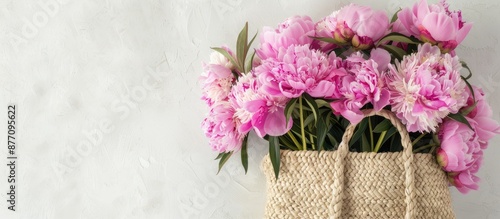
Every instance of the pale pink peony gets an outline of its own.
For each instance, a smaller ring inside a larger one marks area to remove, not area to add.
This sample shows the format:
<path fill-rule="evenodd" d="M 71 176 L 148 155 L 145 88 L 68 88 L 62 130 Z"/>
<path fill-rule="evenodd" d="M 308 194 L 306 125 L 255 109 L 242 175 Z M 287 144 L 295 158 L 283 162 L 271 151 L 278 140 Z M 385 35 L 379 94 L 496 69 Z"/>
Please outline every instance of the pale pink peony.
<path fill-rule="evenodd" d="M 482 164 L 483 155 L 482 151 L 477 154 L 476 155 L 476 159 L 474 163 L 467 169 L 463 171 L 459 172 L 449 172 L 447 173 L 450 184 L 456 187 L 461 193 L 465 194 L 469 192 L 471 190 L 477 190 L 479 187 L 478 183 L 480 182 L 480 178 L 475 175 L 478 171 L 480 167 Z"/>
<path fill-rule="evenodd" d="M 265 97 L 258 92 L 259 86 L 255 76 L 251 73 L 248 73 L 239 77 L 237 82 L 232 88 L 231 93 L 229 96 L 229 100 L 232 105 L 235 109 L 235 116 L 238 122 L 240 122 L 239 131 L 243 133 L 249 132 L 252 128 L 252 121 L 253 113 L 249 111 L 245 108 L 248 102 L 262 99 Z"/>
<path fill-rule="evenodd" d="M 340 114 L 354 124 L 359 123 L 364 117 L 361 108 L 371 102 L 374 108 L 377 112 L 389 104 L 390 93 L 385 87 L 385 83 L 379 70 L 379 65 L 372 59 L 365 60 L 360 52 L 353 54 L 345 60 L 344 64 L 347 71 L 345 75 L 336 78 L 338 84 L 333 96 L 329 98 L 336 99 L 330 104 L 335 114 L 339 115 Z M 373 51 L 371 55 L 380 61 L 382 71 L 386 65 L 387 66 L 390 60 L 380 51 Z"/>
<path fill-rule="evenodd" d="M 453 113 L 457 113 L 459 109 L 465 105 L 468 97 L 466 90 L 467 86 L 460 76 L 460 72 L 461 66 L 457 56 L 452 57 L 450 54 L 441 54 L 440 48 L 427 44 L 419 45 L 418 52 L 404 57 L 401 63 L 396 62 L 396 65 L 389 65 L 389 72 L 386 78 L 388 87 L 391 93 L 391 102 L 392 109 L 407 127 L 408 131 L 413 132 L 435 132 L 437 127 L 448 114 Z"/>
<path fill-rule="evenodd" d="M 492 118 L 493 113 L 491 108 L 485 99 L 483 90 L 475 86 L 472 85 L 475 96 L 475 101 L 477 102 L 476 106 L 466 117 L 471 119 L 475 121 L 478 125 L 476 126 L 475 130 L 479 138 L 479 142 L 482 149 L 485 149 L 488 145 L 489 140 L 495 136 L 495 135 L 500 134 L 500 127 L 499 123 Z M 468 106 L 474 105 L 473 99 L 471 94 L 469 94 Z M 470 93 L 469 89 L 466 90 Z"/>
<path fill-rule="evenodd" d="M 238 125 L 240 124 L 235 118 L 235 110 L 228 101 L 217 102 L 217 103 L 213 105 L 208 115 L 202 123 L 202 128 L 204 132 L 206 137 L 209 138 L 209 144 L 212 149 L 220 153 L 223 153 L 233 151 L 237 151 L 241 149 L 242 144 L 245 134 L 240 132 Z"/>
<path fill-rule="evenodd" d="M 466 170 L 472 166 L 476 160 L 476 156 L 475 155 L 481 151 L 481 149 L 478 136 L 473 129 L 462 123 L 447 118 L 442 124 L 438 133 L 438 137 L 441 143 L 440 147 L 437 152 L 438 163 L 443 167 L 443 169 L 449 172 L 458 172 Z M 477 123 L 471 119 L 467 119 L 473 128 L 477 127 Z"/>
<path fill-rule="evenodd" d="M 230 70 L 220 65 L 213 64 L 204 65 L 204 71 L 201 76 L 200 79 L 202 86 L 202 99 L 210 106 L 217 102 L 224 101 L 228 101 L 228 96 L 230 92 L 232 84 L 235 79 Z"/>
<path fill-rule="evenodd" d="M 475 95 L 476 107 L 465 116 L 467 120 L 473 129 L 471 129 L 466 125 L 450 119 L 445 120 L 441 126 L 438 135 L 441 145 L 437 152 L 437 159 L 439 164 L 448 172 L 450 183 L 455 186 L 460 192 L 465 193 L 472 189 L 477 190 L 479 178 L 474 175 L 479 169 L 482 163 L 483 151 L 487 146 L 490 139 L 495 135 L 500 133 L 500 126 L 496 121 L 491 118 L 492 114 L 492 110 L 485 100 L 483 91 L 480 88 L 473 86 L 473 91 Z M 468 97 L 467 105 L 461 110 L 467 110 L 474 105 L 474 100 L 469 89 L 467 89 Z"/>
<path fill-rule="evenodd" d="M 203 71 L 200 77 L 200 82 L 202 90 L 202 99 L 210 106 L 218 102 L 228 100 L 228 96 L 231 90 L 231 87 L 235 80 L 235 76 L 231 73 L 234 67 L 228 59 L 218 52 L 212 52 L 210 56 L 210 63 L 206 64 L 203 64 Z M 228 53 L 232 55 L 232 51 L 225 47 L 223 47 Z"/>
<path fill-rule="evenodd" d="M 332 96 L 335 86 L 331 80 L 336 74 L 340 74 L 343 70 L 338 68 L 341 64 L 341 59 L 332 54 L 329 56 L 322 52 L 317 50 L 311 50 L 308 45 L 294 45 L 285 50 L 280 50 L 276 59 L 268 59 L 263 61 L 261 65 L 255 68 L 255 73 L 263 87 L 263 91 L 269 96 L 284 96 L 288 98 L 295 98 L 301 96 L 304 92 L 309 94 L 314 97 L 319 97 Z"/>
<path fill-rule="evenodd" d="M 322 20 L 315 25 L 315 36 L 333 38 L 340 43 L 351 43 L 353 47 L 361 50 L 370 48 L 378 40 L 387 33 L 389 25 L 389 20 L 385 12 L 381 11 L 375 11 L 369 7 L 354 4 L 350 4 L 333 13 Z M 322 42 L 315 42 L 314 45 L 319 47 L 324 51 L 329 51 L 337 46 Z"/>
<path fill-rule="evenodd" d="M 421 0 L 420 2 L 415 4 L 412 8 L 405 8 L 398 13 L 398 19 L 406 30 L 400 32 L 403 34 L 409 34 L 414 36 L 425 42 L 428 42 L 438 46 L 444 52 L 448 52 L 454 50 L 464 39 L 469 32 L 472 26 L 473 25 L 462 20 L 461 11 L 451 12 L 448 5 L 445 0 L 441 0 L 439 4 L 428 5 L 427 0 Z"/>
<path fill-rule="evenodd" d="M 469 192 L 471 190 L 477 190 L 479 187 L 478 183 L 480 182 L 480 179 L 473 173 L 467 170 L 468 171 L 463 171 L 459 173 L 456 173 L 452 175 L 449 174 L 448 177 L 449 180 L 451 185 L 455 186 L 461 193 L 465 194 Z"/>
<path fill-rule="evenodd" d="M 295 16 L 289 18 L 279 25 L 277 29 L 269 27 L 264 27 L 263 31 L 260 35 L 260 48 L 256 50 L 256 54 L 262 60 L 270 58 L 276 58 L 280 49 L 286 50 L 289 46 L 294 45 L 307 45 L 311 44 L 313 40 L 310 36 L 314 36 L 314 24 L 310 17 L 306 16 Z"/>

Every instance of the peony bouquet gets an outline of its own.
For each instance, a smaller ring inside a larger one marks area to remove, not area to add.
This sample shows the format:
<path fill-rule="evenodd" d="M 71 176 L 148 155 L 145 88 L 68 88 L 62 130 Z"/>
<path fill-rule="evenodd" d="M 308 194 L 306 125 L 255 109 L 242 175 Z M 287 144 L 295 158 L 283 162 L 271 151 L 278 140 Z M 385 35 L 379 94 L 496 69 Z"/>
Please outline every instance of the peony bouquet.
<path fill-rule="evenodd" d="M 399 10 L 391 19 L 383 12 L 374 10 L 369 7 L 352 4 L 348 5 L 317 22 L 306 16 L 295 16 L 287 19 L 276 28 L 265 27 L 259 36 L 260 44 L 254 51 L 249 48 L 258 34 L 249 39 L 247 24 L 239 34 L 235 50 L 225 47 L 213 48 L 209 63 L 203 65 L 204 70 L 201 77 L 202 98 L 210 109 L 202 127 L 212 149 L 218 152 L 219 170 L 234 153 L 240 152 L 243 166 L 247 171 L 247 136 L 251 130 L 269 142 L 269 153 L 277 178 L 280 164 L 280 149 L 295 150 L 336 150 L 348 124 L 358 124 L 349 146 L 349 150 L 359 152 L 393 152 L 402 150 L 399 133 L 389 121 L 381 117 L 363 117 L 363 110 L 367 109 L 392 111 L 408 129 L 415 153 L 431 153 L 448 176 L 450 183 L 463 193 L 478 188 L 476 174 L 481 164 L 484 150 L 493 136 L 500 133 L 500 126 L 492 118 L 492 110 L 486 101 L 482 89 L 467 82 L 472 76 L 471 71 L 459 57 L 455 50 L 470 31 L 472 24 L 464 21 L 460 11 L 451 11 L 445 0 L 435 5 L 422 0 L 412 7 Z"/>

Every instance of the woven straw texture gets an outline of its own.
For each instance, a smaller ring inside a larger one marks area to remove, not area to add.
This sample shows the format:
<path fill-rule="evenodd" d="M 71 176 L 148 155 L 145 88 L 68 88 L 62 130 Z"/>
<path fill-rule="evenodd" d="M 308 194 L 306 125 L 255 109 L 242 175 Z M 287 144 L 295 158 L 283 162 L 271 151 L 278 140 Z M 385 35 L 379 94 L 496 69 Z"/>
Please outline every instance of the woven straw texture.
<path fill-rule="evenodd" d="M 268 156 L 263 159 L 262 167 L 267 179 L 267 200 L 265 218 L 398 218 L 426 218 L 455 218 L 451 205 L 451 200 L 446 175 L 440 168 L 431 154 L 413 154 L 410 140 L 404 126 L 389 112 L 383 111 L 379 112 L 365 111 L 365 116 L 380 115 L 388 118 L 400 131 L 404 148 L 403 152 L 383 153 L 362 153 L 348 152 L 347 145 L 355 126 L 348 127 L 338 151 L 295 151 L 281 150 L 281 165 L 279 179 L 275 179 L 272 165 Z"/>

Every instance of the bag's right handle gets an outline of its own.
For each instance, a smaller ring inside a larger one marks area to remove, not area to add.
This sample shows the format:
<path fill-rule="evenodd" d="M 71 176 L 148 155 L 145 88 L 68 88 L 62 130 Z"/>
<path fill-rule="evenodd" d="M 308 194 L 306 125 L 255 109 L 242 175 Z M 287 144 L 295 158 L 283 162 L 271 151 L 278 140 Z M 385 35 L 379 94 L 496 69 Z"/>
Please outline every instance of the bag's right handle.
<path fill-rule="evenodd" d="M 381 116 L 389 120 L 394 125 L 401 135 L 401 141 L 403 148 L 402 158 L 404 162 L 405 176 L 405 198 L 406 208 L 405 219 L 409 219 L 413 218 L 415 206 L 415 191 L 414 172 L 412 164 L 413 162 L 413 150 L 412 143 L 406 128 L 396 116 L 391 111 L 385 110 L 376 111 L 372 109 L 363 110 L 363 112 L 365 117 L 369 117 L 375 115 Z M 335 158 L 334 179 L 332 187 L 333 190 L 332 195 L 332 201 L 329 207 L 330 213 L 330 217 L 338 219 L 341 218 L 341 214 L 344 188 L 344 168 L 345 162 L 344 160 L 349 150 L 348 146 L 355 129 L 356 125 L 350 124 L 346 129 L 336 154 Z"/>

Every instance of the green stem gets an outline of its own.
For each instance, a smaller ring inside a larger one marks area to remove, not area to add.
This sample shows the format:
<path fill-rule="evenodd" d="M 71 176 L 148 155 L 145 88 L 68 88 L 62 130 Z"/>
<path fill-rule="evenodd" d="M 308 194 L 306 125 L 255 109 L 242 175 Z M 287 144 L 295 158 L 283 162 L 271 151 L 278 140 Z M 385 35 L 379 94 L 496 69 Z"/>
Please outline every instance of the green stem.
<path fill-rule="evenodd" d="M 425 145 L 413 150 L 414 153 L 416 153 L 432 147 L 437 146 L 437 144 L 427 144 L 429 145 Z"/>
<path fill-rule="evenodd" d="M 379 151 L 379 150 L 387 132 L 387 130 L 386 130 L 382 132 L 379 137 L 377 143 L 373 152 L 375 152 L 375 153 Z"/>
<path fill-rule="evenodd" d="M 305 135 L 304 124 L 303 108 L 302 103 L 302 96 L 300 96 L 299 99 L 299 112 L 300 116 L 301 132 L 302 142 L 303 150 L 307 150 L 306 143 Z"/>
<path fill-rule="evenodd" d="M 296 149 L 296 150 L 300 150 L 299 149 L 301 145 L 297 140 L 293 134 L 289 131 L 288 133 L 287 131 L 287 134 L 291 139 L 295 145 Z"/>
<path fill-rule="evenodd" d="M 309 137 L 310 135 L 310 140 L 312 147 L 313 150 L 315 150 L 315 146 L 314 142 L 313 135 L 310 134 Z"/>
<path fill-rule="evenodd" d="M 426 135 L 429 133 L 423 133 L 415 139 L 412 143 L 412 145 L 414 145 Z"/>
<path fill-rule="evenodd" d="M 368 117 L 368 121 L 370 134 L 370 143 L 371 151 L 374 151 L 374 144 L 373 129 L 371 121 L 371 117 Z"/>

